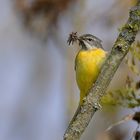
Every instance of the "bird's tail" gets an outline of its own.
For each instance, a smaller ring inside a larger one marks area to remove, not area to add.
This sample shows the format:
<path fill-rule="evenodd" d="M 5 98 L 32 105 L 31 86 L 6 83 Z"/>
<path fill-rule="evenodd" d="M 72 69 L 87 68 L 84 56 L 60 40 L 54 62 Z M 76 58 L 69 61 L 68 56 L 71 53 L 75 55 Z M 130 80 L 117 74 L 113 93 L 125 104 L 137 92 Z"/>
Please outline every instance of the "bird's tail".
<path fill-rule="evenodd" d="M 85 93 L 81 91 L 80 94 L 80 100 L 79 105 L 82 105 L 83 101 L 83 100 L 86 95 Z"/>

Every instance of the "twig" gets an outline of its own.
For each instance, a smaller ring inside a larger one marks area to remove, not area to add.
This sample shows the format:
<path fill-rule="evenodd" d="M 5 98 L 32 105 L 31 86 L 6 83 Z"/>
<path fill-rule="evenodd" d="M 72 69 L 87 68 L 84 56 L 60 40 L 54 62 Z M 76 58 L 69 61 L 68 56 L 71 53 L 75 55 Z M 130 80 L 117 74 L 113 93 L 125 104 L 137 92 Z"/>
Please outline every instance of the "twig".
<path fill-rule="evenodd" d="M 137 33 L 140 28 L 140 0 L 138 0 L 137 5 L 130 10 L 130 14 L 129 18 L 127 22 L 121 30 L 121 31 L 112 49 L 110 54 L 102 67 L 101 73 L 100 73 L 95 85 L 93 85 L 88 95 L 84 98 L 84 102 L 82 106 L 80 106 L 80 108 L 73 119 L 72 120 L 67 129 L 64 135 L 64 140 L 79 140 L 82 134 L 85 130 L 96 111 L 100 109 L 100 104 L 99 104 L 101 97 L 105 95 L 105 92 L 107 88 L 115 73 L 123 59 L 128 52 L 131 45 L 134 41 Z"/>
<path fill-rule="evenodd" d="M 121 120 L 115 123 L 114 123 L 108 127 L 105 131 L 105 132 L 109 131 L 116 126 L 117 126 L 127 121 L 129 121 L 133 119 L 134 115 L 135 114 L 130 114 L 126 116 Z"/>

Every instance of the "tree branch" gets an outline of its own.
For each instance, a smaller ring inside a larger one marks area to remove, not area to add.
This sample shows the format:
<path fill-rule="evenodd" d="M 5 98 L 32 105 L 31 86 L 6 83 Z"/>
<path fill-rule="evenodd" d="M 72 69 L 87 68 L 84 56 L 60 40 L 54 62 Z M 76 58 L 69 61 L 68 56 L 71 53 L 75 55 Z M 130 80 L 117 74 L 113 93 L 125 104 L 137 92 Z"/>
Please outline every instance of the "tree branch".
<path fill-rule="evenodd" d="M 107 59 L 102 67 L 102 69 L 95 84 L 94 84 L 89 92 L 89 94 L 83 100 L 83 105 L 78 108 L 78 110 L 74 116 L 67 129 L 64 136 L 64 140 L 79 140 L 83 132 L 84 132 L 90 121 L 95 112 L 100 109 L 100 104 L 99 104 L 101 97 L 105 95 L 105 92 L 107 88 L 115 73 L 123 59 L 128 52 L 131 45 L 134 41 L 137 33 L 140 28 L 140 0 L 138 0 L 137 4 L 135 7 L 131 8 L 129 18 L 127 22 L 121 30 L 121 31 Z"/>

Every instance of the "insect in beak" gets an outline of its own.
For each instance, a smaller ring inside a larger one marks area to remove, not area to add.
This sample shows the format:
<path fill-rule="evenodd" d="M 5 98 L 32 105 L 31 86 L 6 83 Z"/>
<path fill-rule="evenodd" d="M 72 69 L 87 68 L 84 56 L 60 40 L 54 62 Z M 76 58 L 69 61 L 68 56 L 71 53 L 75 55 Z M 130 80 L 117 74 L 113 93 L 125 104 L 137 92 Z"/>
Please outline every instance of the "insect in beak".
<path fill-rule="evenodd" d="M 77 36 L 77 32 L 72 32 L 69 36 L 68 41 L 67 39 L 67 43 L 70 45 L 71 43 L 73 46 L 73 43 L 79 40 L 79 37 Z"/>
<path fill-rule="evenodd" d="M 83 42 L 84 38 L 80 37 L 77 36 L 77 32 L 72 32 L 69 36 L 68 41 L 67 39 L 67 43 L 70 45 L 71 43 L 73 45 L 74 42 L 79 41 L 79 45 L 81 46 L 85 46 L 84 41 Z"/>

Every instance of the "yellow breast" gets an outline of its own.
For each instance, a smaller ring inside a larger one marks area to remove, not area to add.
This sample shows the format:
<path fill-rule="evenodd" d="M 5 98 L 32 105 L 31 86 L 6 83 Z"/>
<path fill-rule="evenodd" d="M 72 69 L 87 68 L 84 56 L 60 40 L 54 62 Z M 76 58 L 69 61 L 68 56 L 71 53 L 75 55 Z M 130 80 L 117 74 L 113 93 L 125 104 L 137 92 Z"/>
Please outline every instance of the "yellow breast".
<path fill-rule="evenodd" d="M 76 80 L 81 93 L 80 94 L 80 98 L 83 98 L 87 93 L 90 88 L 91 88 L 92 84 L 93 83 L 95 82 L 97 78 L 101 68 L 102 64 L 104 61 L 106 57 L 106 52 L 104 50 L 97 48 L 98 49 L 86 50 L 80 50 L 76 57 L 75 63 L 76 71 Z"/>

